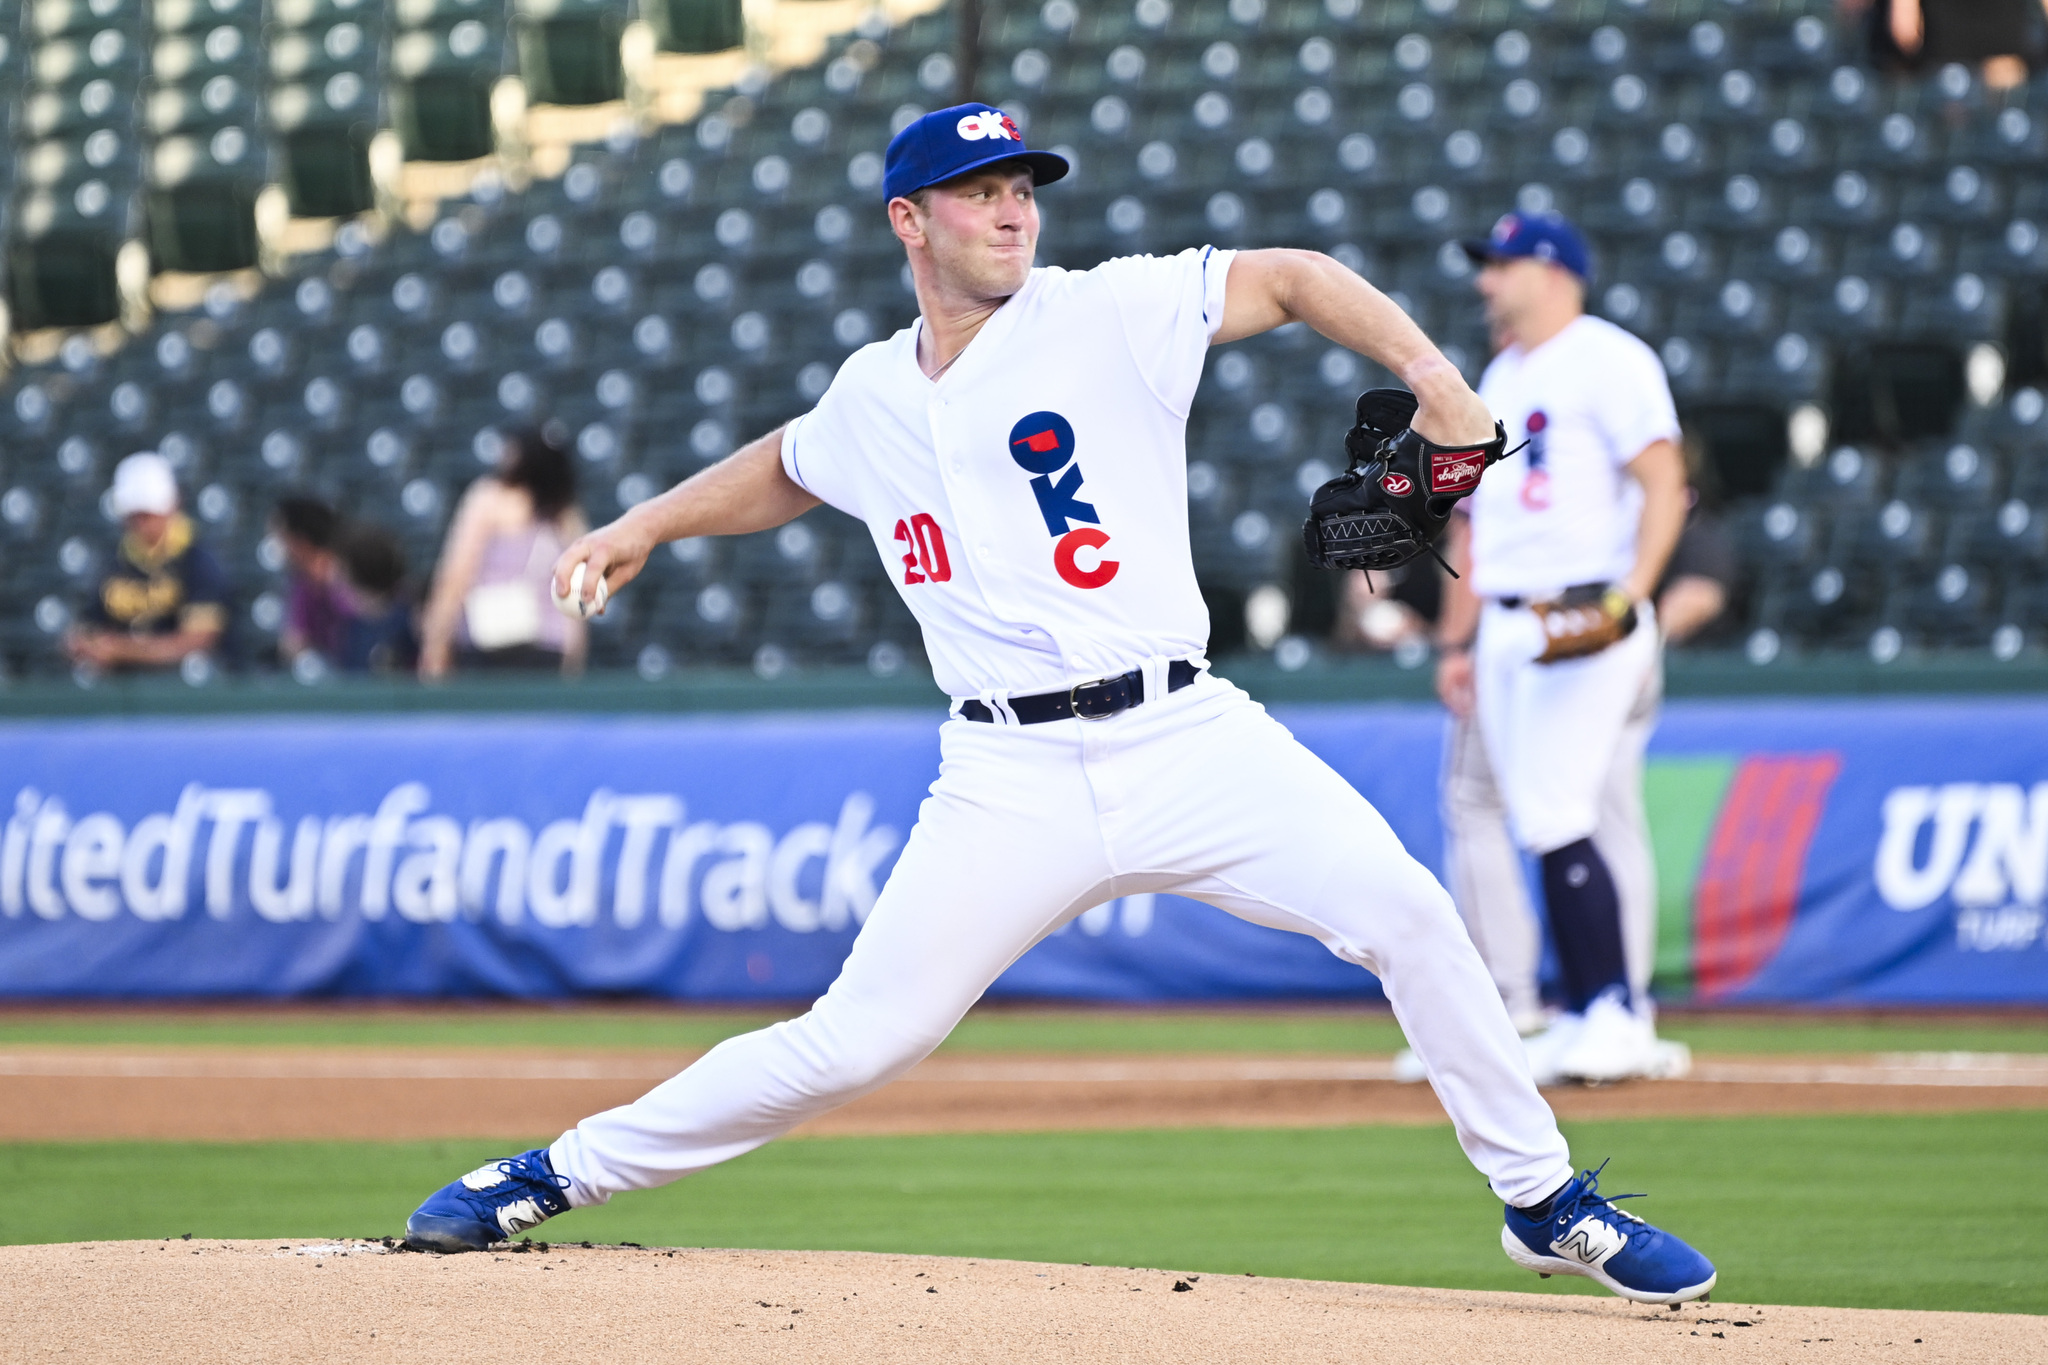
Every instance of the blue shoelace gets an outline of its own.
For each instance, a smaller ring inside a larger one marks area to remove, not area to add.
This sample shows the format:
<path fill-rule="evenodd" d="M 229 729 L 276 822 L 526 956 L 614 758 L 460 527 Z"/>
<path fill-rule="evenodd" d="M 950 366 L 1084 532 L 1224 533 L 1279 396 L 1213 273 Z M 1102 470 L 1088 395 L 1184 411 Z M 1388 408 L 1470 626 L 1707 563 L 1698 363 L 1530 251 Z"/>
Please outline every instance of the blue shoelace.
<path fill-rule="evenodd" d="M 1598 1189 L 1599 1176 L 1609 1162 L 1604 1159 L 1600 1166 L 1581 1172 L 1577 1189 L 1568 1202 L 1560 1200 L 1552 1209 L 1551 1219 L 1560 1228 L 1568 1228 L 1588 1214 L 1611 1226 L 1617 1226 L 1617 1220 L 1648 1226 L 1641 1218 L 1612 1207 L 1615 1201 L 1646 1196 L 1640 1193 L 1601 1196 Z M 1628 1227 L 1617 1227 L 1624 1233 L 1628 1232 Z"/>
<path fill-rule="evenodd" d="M 570 1180 L 552 1171 L 540 1156 L 522 1154 L 491 1164 L 496 1170 L 513 1180 L 531 1187 L 550 1216 L 567 1210 L 566 1192 L 570 1186 Z M 495 1200 L 503 1200 L 516 1191 L 465 1191 L 468 1201 L 489 1208 L 496 1208 Z"/>

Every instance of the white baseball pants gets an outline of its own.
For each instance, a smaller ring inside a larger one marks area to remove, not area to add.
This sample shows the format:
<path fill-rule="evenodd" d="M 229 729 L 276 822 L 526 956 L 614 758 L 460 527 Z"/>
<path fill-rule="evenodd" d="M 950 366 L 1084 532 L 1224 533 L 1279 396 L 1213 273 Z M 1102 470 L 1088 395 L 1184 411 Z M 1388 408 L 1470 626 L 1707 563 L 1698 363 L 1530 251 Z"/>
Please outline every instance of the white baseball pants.
<path fill-rule="evenodd" d="M 1520 1025 L 1533 1022 L 1542 1013 L 1539 986 L 1542 940 L 1523 857 L 1508 828 L 1507 809 L 1476 719 L 1453 719 L 1446 731 L 1442 807 L 1445 830 L 1446 879 L 1460 913 L 1511 1017 Z M 1657 880 L 1643 797 L 1643 758 L 1661 703 L 1661 667 L 1650 668 L 1622 730 L 1600 792 L 1594 843 L 1609 867 L 1618 892 L 1629 981 L 1638 999 L 1646 1001 L 1654 968 L 1657 928 Z"/>
<path fill-rule="evenodd" d="M 1631 712 L 1659 658 L 1659 636 L 1649 607 L 1640 607 L 1637 627 L 1629 637 L 1593 655 L 1549 664 L 1535 663 L 1545 644 L 1541 622 L 1533 611 L 1488 603 L 1482 612 L 1474 658 L 1477 719 L 1486 751 L 1517 845 L 1537 856 L 1593 836 L 1598 828 L 1601 797 Z"/>
<path fill-rule="evenodd" d="M 1256 923 L 1312 935 L 1340 957 L 1376 972 L 1453 1123 L 1463 1151 L 1507 1203 L 1533 1203 L 1571 1175 L 1568 1148 L 1531 1080 L 1519 1040 L 1445 890 L 1403 848 L 1374 808 L 1238 689 L 1205 673 L 1190 687 L 1101 721 L 1068 720 L 1023 727 L 952 720 L 942 727 L 942 766 L 904 851 L 834 983 L 806 1015 L 725 1042 L 636 1102 L 587 1118 L 549 1149 L 573 1205 L 600 1204 L 619 1191 L 655 1187 L 742 1154 L 899 1076 L 933 1050 L 1002 971 L 1049 932 L 1103 901 L 1144 891 L 1183 893 Z"/>

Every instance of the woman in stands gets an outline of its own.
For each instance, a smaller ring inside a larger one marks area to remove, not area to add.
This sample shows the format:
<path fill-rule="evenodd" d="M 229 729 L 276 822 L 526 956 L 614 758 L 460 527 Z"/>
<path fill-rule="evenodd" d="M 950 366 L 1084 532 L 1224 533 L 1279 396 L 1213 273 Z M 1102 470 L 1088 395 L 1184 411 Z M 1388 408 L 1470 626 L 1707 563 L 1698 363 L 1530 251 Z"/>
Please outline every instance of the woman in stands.
<path fill-rule="evenodd" d="M 472 483 L 458 507 L 440 555 L 421 626 L 420 677 L 432 682 L 455 670 L 549 670 L 571 675 L 582 670 L 587 642 L 584 625 L 553 610 L 548 593 L 552 565 L 563 548 L 588 528 L 575 502 L 575 471 L 569 455 L 552 433 L 527 428 L 506 434 L 498 469 Z"/>

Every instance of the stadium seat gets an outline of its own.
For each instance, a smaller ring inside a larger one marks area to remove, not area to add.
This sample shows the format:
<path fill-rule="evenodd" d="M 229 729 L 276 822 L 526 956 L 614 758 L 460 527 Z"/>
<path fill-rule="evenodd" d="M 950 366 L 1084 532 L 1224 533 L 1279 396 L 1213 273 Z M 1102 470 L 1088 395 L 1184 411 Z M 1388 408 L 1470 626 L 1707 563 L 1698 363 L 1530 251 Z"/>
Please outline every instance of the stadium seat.
<path fill-rule="evenodd" d="M 1996 456 L 1969 442 L 1943 438 L 1926 443 L 1902 465 L 1894 487 L 1895 495 L 1912 503 L 1949 511 L 1982 510 L 1991 507 L 2001 494 L 2004 481 Z"/>
<path fill-rule="evenodd" d="M 1992 611 L 1995 600 L 1990 576 L 1965 564 L 1952 562 L 1938 567 L 1929 578 L 1899 586 L 1890 595 L 1883 611 L 1884 618 L 1925 646 L 1976 646 L 1988 642 L 1995 624 Z"/>
<path fill-rule="evenodd" d="M 602 0 L 524 0 L 517 8 L 514 20 L 519 70 L 531 102 L 567 105 L 590 105 L 621 98 L 625 94 L 619 44 L 626 17 L 625 6 Z"/>
<path fill-rule="evenodd" d="M 32 222 L 18 223 L 6 248 L 7 276 L 12 323 L 17 329 L 28 330 L 50 327 L 89 327 L 111 322 L 120 315 L 120 299 L 116 278 L 116 257 L 121 243 L 113 234 L 83 222 L 58 220 L 39 233 Z M 32 219 L 39 202 L 31 198 L 21 216 Z"/>
<path fill-rule="evenodd" d="M 503 22 L 491 23 L 479 0 L 406 0 L 397 10 L 399 29 L 392 37 L 390 51 L 392 117 L 409 160 L 464 161 L 490 154 L 495 144 L 490 102 L 492 88 L 504 63 Z"/>
<path fill-rule="evenodd" d="M 659 47 L 664 51 L 691 53 L 719 52 L 739 46 L 745 40 L 740 0 L 651 0 L 642 7 L 642 14 L 654 30 Z"/>
<path fill-rule="evenodd" d="M 248 134 L 232 126 L 219 129 L 211 138 L 179 137 L 159 142 L 153 152 L 151 183 L 145 198 L 151 252 L 159 268 L 204 273 L 252 268 L 259 258 L 254 206 L 262 183 Z"/>

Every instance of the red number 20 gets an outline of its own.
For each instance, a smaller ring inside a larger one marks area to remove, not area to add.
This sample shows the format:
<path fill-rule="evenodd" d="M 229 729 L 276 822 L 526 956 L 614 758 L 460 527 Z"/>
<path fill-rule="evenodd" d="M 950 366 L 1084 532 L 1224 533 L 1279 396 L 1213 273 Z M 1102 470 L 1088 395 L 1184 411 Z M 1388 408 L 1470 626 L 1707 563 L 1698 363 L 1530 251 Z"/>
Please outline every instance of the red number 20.
<path fill-rule="evenodd" d="M 928 581 L 944 583 L 950 580 L 951 568 L 942 530 L 930 514 L 919 513 L 906 520 L 898 520 L 893 538 L 907 547 L 901 557 L 904 567 L 904 584 L 913 585 Z"/>

